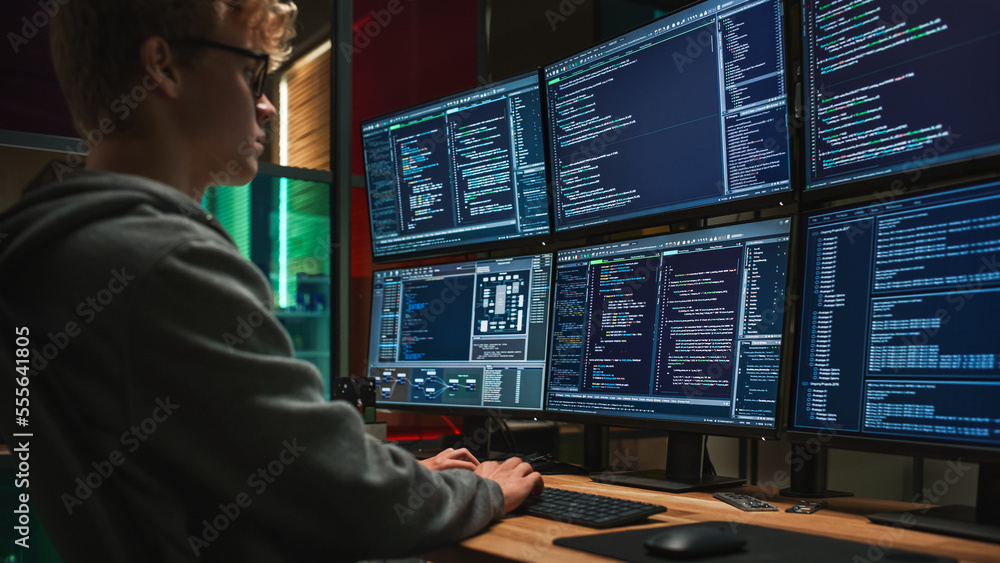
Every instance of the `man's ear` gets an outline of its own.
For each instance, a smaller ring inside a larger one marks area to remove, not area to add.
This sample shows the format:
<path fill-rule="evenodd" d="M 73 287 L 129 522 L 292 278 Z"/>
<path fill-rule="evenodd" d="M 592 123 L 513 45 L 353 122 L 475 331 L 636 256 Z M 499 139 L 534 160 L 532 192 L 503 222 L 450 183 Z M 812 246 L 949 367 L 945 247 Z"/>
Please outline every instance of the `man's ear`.
<path fill-rule="evenodd" d="M 152 36 L 144 39 L 140 45 L 140 59 L 143 69 L 142 85 L 150 90 L 159 89 L 167 96 L 173 98 L 177 96 L 180 79 L 180 74 L 176 54 L 171 48 L 170 44 L 163 38 L 159 36 Z"/>

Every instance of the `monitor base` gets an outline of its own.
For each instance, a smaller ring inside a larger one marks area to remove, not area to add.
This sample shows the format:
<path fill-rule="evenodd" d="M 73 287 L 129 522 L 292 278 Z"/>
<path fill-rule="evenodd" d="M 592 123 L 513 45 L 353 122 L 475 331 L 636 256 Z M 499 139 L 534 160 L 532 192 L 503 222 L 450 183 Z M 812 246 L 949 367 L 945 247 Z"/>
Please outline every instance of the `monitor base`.
<path fill-rule="evenodd" d="M 591 475 L 591 479 L 601 483 L 656 490 L 675 493 L 742 486 L 746 482 L 743 478 L 711 475 L 704 475 L 699 478 L 691 478 L 668 475 L 665 470 L 646 470 L 623 473 L 604 473 Z"/>
<path fill-rule="evenodd" d="M 842 491 L 826 490 L 802 492 L 794 490 L 791 488 L 781 489 L 780 494 L 785 497 L 806 499 L 811 498 L 826 498 L 849 497 L 854 496 L 852 492 Z"/>
<path fill-rule="evenodd" d="M 947 505 L 933 508 L 899 512 L 878 513 L 865 515 L 870 521 L 880 524 L 932 532 L 947 535 L 968 538 L 995 543 L 1000 543 L 1000 524 L 982 522 L 977 516 L 975 507 L 961 505 Z"/>

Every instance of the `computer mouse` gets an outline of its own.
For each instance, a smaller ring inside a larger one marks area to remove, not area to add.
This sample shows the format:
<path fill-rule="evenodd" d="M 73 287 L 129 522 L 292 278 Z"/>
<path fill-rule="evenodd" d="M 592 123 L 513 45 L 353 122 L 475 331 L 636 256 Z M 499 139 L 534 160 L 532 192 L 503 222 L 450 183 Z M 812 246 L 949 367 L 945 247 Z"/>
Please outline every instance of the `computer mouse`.
<path fill-rule="evenodd" d="M 672 526 L 647 538 L 644 543 L 649 552 L 659 555 L 674 558 L 694 558 L 727 553 L 739 550 L 745 545 L 746 541 L 729 532 L 712 526 L 694 524 L 688 525 Z"/>

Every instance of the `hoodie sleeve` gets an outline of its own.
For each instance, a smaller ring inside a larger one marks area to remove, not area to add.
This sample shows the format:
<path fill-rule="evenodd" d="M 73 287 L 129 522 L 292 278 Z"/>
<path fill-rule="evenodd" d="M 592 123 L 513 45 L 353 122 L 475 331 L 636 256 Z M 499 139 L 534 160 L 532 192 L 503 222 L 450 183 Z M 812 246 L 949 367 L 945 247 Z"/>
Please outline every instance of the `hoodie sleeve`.
<path fill-rule="evenodd" d="M 164 533 L 181 538 L 195 555 L 221 555 L 231 546 L 258 546 L 259 553 L 296 553 L 303 559 L 317 557 L 375 558 L 413 554 L 469 536 L 504 514 L 500 485 L 464 470 L 428 471 L 399 447 L 384 445 L 364 434 L 362 416 L 347 402 L 323 400 L 320 375 L 312 364 L 293 359 L 290 339 L 270 310 L 270 286 L 257 269 L 221 241 L 198 239 L 185 241 L 158 259 L 137 281 L 141 289 L 130 313 L 127 369 L 134 374 L 128 402 L 133 420 L 148 417 L 157 404 L 161 421 L 135 453 L 150 483 L 168 483 L 177 508 L 152 517 Z"/>

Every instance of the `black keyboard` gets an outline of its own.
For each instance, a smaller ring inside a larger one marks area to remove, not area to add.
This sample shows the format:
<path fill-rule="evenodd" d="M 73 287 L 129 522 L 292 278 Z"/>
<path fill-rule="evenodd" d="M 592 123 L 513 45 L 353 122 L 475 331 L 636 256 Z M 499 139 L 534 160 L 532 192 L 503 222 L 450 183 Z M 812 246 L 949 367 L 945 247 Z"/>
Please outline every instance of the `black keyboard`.
<path fill-rule="evenodd" d="M 643 520 L 652 515 L 666 511 L 666 507 L 647 503 L 572 491 L 546 487 L 541 495 L 531 496 L 516 510 L 520 513 L 595 528 L 606 528 L 632 524 Z"/>

